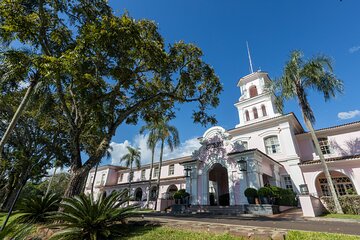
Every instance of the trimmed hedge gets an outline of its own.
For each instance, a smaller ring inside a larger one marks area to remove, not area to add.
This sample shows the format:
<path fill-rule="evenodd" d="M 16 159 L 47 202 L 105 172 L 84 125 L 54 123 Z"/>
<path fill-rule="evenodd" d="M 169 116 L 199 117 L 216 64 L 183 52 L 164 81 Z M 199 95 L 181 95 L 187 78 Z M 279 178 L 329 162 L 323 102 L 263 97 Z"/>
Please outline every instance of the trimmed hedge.
<path fill-rule="evenodd" d="M 298 201 L 295 193 L 289 189 L 284 189 L 279 187 L 273 186 L 268 187 L 271 189 L 273 194 L 274 202 L 275 205 L 288 206 L 296 206 L 298 205 Z"/>
<path fill-rule="evenodd" d="M 345 196 L 340 196 L 338 197 L 340 202 L 340 204 L 343 210 L 344 214 L 351 214 L 360 215 L 360 195 L 343 195 Z M 334 203 L 332 198 L 328 196 L 324 196 L 320 198 L 324 205 L 327 210 L 331 213 L 336 213 Z"/>

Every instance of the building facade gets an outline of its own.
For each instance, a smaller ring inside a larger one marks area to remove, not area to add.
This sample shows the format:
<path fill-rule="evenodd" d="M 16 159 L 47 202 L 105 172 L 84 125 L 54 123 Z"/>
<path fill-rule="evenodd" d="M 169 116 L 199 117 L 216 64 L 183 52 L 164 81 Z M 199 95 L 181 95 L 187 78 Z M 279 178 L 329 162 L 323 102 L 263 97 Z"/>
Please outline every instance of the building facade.
<path fill-rule="evenodd" d="M 311 196 L 318 197 L 330 194 L 319 159 L 309 133 L 302 126 L 293 113 L 281 114 L 276 110 L 273 96 L 265 87 L 267 82 L 271 81 L 266 72 L 255 72 L 240 79 L 237 85 L 240 90 L 240 97 L 235 106 L 238 111 L 239 123 L 232 129 L 227 130 L 219 126 L 208 129 L 199 140 L 201 147 L 190 156 L 164 161 L 163 166 L 160 173 L 156 163 L 153 170 L 152 185 L 149 192 L 149 180 L 150 166 L 146 165 L 134 171 L 131 192 L 136 200 L 143 203 L 147 199 L 155 201 L 156 191 L 155 180 L 161 173 L 160 199 L 169 199 L 178 189 L 185 189 L 191 196 L 190 200 L 192 205 L 239 205 L 248 204 L 243 191 L 249 187 L 259 188 L 266 185 L 272 185 L 290 189 L 300 195 L 300 186 L 306 185 Z M 320 142 L 321 150 L 325 156 L 338 195 L 357 194 L 360 190 L 360 121 L 347 124 L 316 130 L 316 134 Z M 102 166 L 96 174 L 94 194 L 127 188 L 130 175 L 129 170 L 122 167 L 112 166 Z M 90 193 L 94 170 L 92 170 L 89 175 L 85 192 Z M 158 209 L 162 210 L 161 203 Z M 245 163 L 247 169 L 243 169 Z"/>

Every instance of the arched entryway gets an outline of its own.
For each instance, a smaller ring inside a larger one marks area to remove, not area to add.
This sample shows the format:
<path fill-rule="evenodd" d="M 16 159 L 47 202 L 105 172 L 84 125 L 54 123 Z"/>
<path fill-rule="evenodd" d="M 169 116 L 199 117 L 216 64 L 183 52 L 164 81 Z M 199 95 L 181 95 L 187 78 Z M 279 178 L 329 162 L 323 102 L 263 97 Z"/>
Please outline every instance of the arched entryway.
<path fill-rule="evenodd" d="M 346 195 L 350 195 L 357 194 L 354 186 L 350 178 L 346 175 L 340 172 L 334 171 L 330 171 L 334 186 L 338 196 Z M 315 185 L 319 196 L 329 196 L 331 195 L 327 180 L 324 173 L 320 173 L 317 177 L 315 181 Z"/>
<path fill-rule="evenodd" d="M 228 174 L 227 169 L 220 164 L 219 163 L 215 163 L 212 167 L 210 171 L 208 172 L 209 176 L 209 204 L 211 205 L 230 206 L 229 193 Z"/>
<path fill-rule="evenodd" d="M 177 193 L 178 189 L 176 185 L 170 185 L 167 190 L 167 195 L 168 199 L 173 199 L 173 197 L 176 191 Z"/>
<path fill-rule="evenodd" d="M 135 200 L 136 201 L 142 201 L 142 195 L 143 193 L 141 188 L 140 187 L 136 189 L 134 194 Z"/>

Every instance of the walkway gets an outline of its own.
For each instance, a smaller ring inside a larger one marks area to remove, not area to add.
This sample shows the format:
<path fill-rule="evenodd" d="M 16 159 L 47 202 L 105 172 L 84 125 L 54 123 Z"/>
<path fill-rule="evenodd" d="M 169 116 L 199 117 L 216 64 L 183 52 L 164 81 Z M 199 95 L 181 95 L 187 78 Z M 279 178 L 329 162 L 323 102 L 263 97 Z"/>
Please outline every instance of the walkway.
<path fill-rule="evenodd" d="M 231 230 L 234 226 L 246 229 L 253 229 L 253 232 L 258 232 L 271 231 L 275 229 L 281 232 L 288 230 L 299 230 L 308 231 L 325 232 L 349 234 L 356 235 L 360 235 L 360 222 L 350 222 L 328 221 L 313 221 L 318 219 L 309 220 L 300 218 L 295 213 L 295 217 L 290 217 L 285 215 L 281 217 L 251 216 L 250 215 L 234 216 L 201 214 L 191 215 L 177 215 L 177 216 L 166 214 L 158 214 L 153 213 L 144 215 L 144 220 L 157 220 L 163 223 L 169 222 L 172 226 L 178 224 L 182 224 L 188 228 L 196 228 L 196 226 L 201 227 L 208 226 L 205 224 L 211 224 L 211 228 L 219 226 L 223 233 L 229 228 Z"/>

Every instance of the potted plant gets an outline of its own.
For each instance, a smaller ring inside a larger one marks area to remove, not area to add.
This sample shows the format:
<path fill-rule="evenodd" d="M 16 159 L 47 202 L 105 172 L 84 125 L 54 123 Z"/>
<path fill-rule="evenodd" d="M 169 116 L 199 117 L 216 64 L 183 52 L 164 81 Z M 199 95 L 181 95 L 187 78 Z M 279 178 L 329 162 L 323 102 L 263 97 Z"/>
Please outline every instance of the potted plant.
<path fill-rule="evenodd" d="M 247 188 L 244 192 L 244 194 L 247 198 L 249 204 L 255 204 L 255 198 L 258 197 L 258 193 L 256 189 L 254 188 Z"/>
<path fill-rule="evenodd" d="M 260 200 L 262 204 L 268 204 L 271 202 L 269 201 L 272 195 L 272 191 L 271 188 L 267 187 L 261 187 L 258 191 L 258 193 Z"/>

